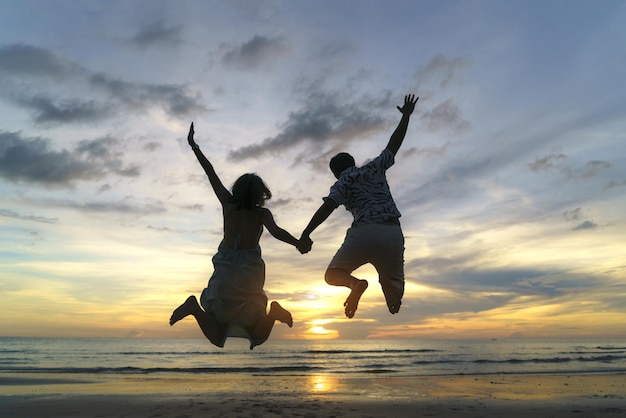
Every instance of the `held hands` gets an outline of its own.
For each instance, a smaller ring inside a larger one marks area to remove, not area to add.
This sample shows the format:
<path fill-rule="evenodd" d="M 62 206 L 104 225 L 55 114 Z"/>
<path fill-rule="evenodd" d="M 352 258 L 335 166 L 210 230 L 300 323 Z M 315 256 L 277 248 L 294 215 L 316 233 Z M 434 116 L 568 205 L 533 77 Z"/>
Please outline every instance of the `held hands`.
<path fill-rule="evenodd" d="M 301 254 L 305 254 L 309 252 L 311 250 L 313 242 L 308 236 L 302 236 L 298 242 L 297 246 L 296 247 Z"/>
<path fill-rule="evenodd" d="M 404 103 L 403 107 L 397 106 L 397 108 L 404 116 L 410 116 L 414 110 L 416 104 L 419 98 L 420 97 L 415 97 L 414 93 L 409 95 L 405 95 Z"/>

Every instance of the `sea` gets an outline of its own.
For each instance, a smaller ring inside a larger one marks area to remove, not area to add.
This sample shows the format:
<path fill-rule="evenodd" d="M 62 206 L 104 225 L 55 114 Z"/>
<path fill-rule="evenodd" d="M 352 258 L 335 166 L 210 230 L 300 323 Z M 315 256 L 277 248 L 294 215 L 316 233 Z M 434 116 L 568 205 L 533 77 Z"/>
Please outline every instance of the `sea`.
<path fill-rule="evenodd" d="M 25 374 L 41 373 L 50 374 L 165 374 L 169 373 L 184 374 L 328 375 L 355 376 L 387 375 L 392 376 L 444 376 L 500 374 L 558 374 L 626 372 L 626 340 L 557 340 L 553 341 L 512 339 L 502 340 L 386 340 L 376 339 L 319 341 L 301 340 L 270 340 L 250 351 L 247 340 L 230 338 L 224 348 L 217 348 L 204 339 L 133 339 L 0 337 L 0 373 Z"/>

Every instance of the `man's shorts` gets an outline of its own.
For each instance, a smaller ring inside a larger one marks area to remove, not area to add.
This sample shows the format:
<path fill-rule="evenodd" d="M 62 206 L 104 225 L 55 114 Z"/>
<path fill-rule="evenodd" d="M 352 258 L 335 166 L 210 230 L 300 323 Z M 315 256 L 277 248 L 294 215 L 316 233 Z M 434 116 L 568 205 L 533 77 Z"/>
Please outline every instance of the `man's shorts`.
<path fill-rule="evenodd" d="M 368 224 L 349 228 L 346 234 L 344 242 L 331 261 L 328 268 L 337 268 L 342 269 L 350 273 L 365 264 L 370 263 L 375 267 L 379 275 L 379 281 L 388 302 L 393 302 L 389 299 L 401 299 L 404 292 L 404 237 L 400 226 L 393 224 Z"/>

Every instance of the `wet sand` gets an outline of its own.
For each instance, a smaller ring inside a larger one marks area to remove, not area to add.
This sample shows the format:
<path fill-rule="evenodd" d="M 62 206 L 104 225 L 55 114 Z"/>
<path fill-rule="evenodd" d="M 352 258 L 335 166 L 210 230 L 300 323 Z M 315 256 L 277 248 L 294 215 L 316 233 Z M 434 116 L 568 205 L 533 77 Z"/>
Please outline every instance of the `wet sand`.
<path fill-rule="evenodd" d="M 450 377 L 395 377 L 391 376 L 349 377 L 321 375 L 281 376 L 228 374 L 224 375 L 180 375 L 176 374 L 126 375 L 77 375 L 9 374 L 0 374 L 0 416 L 15 418 L 161 417 L 167 418 L 218 417 L 456 417 L 460 418 L 495 417 L 519 418 L 538 417 L 626 417 L 626 374 L 515 375 L 454 376 Z"/>

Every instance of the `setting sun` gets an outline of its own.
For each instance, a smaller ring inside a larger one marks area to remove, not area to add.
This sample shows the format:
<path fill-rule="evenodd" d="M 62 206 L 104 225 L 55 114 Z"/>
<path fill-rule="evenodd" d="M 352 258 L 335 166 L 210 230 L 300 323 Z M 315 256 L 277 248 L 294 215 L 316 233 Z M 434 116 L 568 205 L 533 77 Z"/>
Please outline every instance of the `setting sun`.
<path fill-rule="evenodd" d="M 306 339 L 334 339 L 339 337 L 339 332 L 336 330 L 329 330 L 325 329 L 322 325 L 315 325 L 307 330 L 307 332 L 302 336 Z"/>

